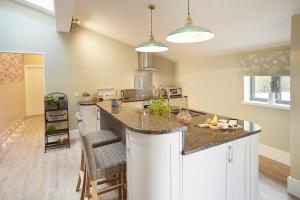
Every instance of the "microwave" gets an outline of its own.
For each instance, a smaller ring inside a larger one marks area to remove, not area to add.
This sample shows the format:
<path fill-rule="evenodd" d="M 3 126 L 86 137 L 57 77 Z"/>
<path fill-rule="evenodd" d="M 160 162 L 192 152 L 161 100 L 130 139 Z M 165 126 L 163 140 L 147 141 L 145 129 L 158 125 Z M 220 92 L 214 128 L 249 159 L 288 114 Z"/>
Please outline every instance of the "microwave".
<path fill-rule="evenodd" d="M 164 93 L 163 94 L 170 97 L 177 97 L 182 96 L 182 88 L 180 87 L 164 87 L 162 88 Z"/>

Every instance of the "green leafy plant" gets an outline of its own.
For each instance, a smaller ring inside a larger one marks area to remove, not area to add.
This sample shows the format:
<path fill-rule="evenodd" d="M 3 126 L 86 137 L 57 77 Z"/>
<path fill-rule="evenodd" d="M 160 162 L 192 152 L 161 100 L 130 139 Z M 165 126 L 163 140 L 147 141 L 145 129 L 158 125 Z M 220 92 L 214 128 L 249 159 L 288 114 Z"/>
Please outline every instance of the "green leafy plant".
<path fill-rule="evenodd" d="M 87 97 L 91 96 L 90 95 L 88 92 L 84 92 L 82 95 L 82 96 Z"/>
<path fill-rule="evenodd" d="M 56 127 L 54 125 L 50 124 L 47 126 L 46 132 L 48 133 L 52 133 L 56 131 Z"/>
<path fill-rule="evenodd" d="M 45 96 L 44 101 L 46 106 L 49 107 L 53 107 L 58 105 L 59 99 L 57 96 L 51 95 L 47 95 L 49 96 Z"/>
<path fill-rule="evenodd" d="M 164 116 L 168 115 L 170 111 L 170 107 L 165 99 L 161 98 L 160 99 L 152 100 L 151 100 L 148 108 L 149 108 L 150 115 L 151 114 L 153 115 Z"/>

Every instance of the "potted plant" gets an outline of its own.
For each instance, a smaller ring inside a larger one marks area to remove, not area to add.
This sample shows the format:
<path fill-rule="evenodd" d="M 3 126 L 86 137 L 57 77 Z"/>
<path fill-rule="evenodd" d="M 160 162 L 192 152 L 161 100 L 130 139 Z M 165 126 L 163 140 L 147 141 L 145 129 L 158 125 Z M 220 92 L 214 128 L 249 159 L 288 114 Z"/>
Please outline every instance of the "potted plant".
<path fill-rule="evenodd" d="M 148 109 L 149 107 L 149 110 L 150 114 L 154 115 L 163 116 L 167 116 L 169 114 L 170 110 L 170 106 L 169 106 L 167 101 L 165 99 L 161 98 L 160 99 L 152 100 L 151 100 Z"/>
<path fill-rule="evenodd" d="M 59 100 L 57 96 L 53 95 L 47 95 L 47 97 L 46 95 L 44 99 L 45 105 L 45 109 L 49 110 L 50 109 L 57 109 Z"/>
<path fill-rule="evenodd" d="M 83 101 L 90 101 L 90 94 L 88 92 L 84 92 L 82 95 L 83 99 Z"/>
<path fill-rule="evenodd" d="M 46 133 L 49 134 L 50 134 L 56 131 L 56 127 L 52 124 L 50 124 L 47 126 Z"/>

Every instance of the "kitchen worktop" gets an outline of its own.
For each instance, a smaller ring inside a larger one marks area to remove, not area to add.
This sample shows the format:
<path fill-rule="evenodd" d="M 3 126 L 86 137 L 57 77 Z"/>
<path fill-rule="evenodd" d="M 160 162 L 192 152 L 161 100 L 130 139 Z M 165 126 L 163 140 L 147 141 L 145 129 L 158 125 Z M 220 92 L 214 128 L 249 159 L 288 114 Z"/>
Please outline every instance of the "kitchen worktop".
<path fill-rule="evenodd" d="M 202 150 L 228 142 L 252 135 L 260 132 L 262 127 L 252 122 L 240 120 L 238 123 L 243 127 L 239 129 L 229 130 L 230 129 L 224 130 L 218 129 L 202 128 L 196 125 L 203 123 L 208 118 L 213 118 L 214 114 L 199 112 L 199 115 L 192 117 L 192 121 L 188 124 L 184 124 L 177 121 L 175 114 L 171 114 L 170 117 L 152 116 L 147 111 L 133 107 L 126 103 L 123 103 L 121 107 L 111 108 L 111 101 L 97 102 L 97 106 L 114 117 L 123 124 L 130 130 L 140 133 L 147 134 L 166 134 L 181 130 L 184 131 L 183 154 L 185 155 Z M 222 117 L 219 118 L 225 119 L 230 117 Z"/>
<path fill-rule="evenodd" d="M 201 124 L 206 121 L 207 118 L 213 118 L 215 114 L 206 113 L 202 112 L 200 113 L 205 113 L 191 118 L 192 120 L 184 134 L 184 139 L 183 154 L 186 155 L 215 146 L 228 142 L 232 141 L 258 133 L 261 131 L 261 127 L 257 124 L 248 121 L 240 120 L 237 122 L 243 127 L 239 129 L 226 129 L 224 130 L 220 129 L 202 128 L 197 125 Z M 219 116 L 219 118 L 225 119 L 229 119 L 229 117 Z"/>
<path fill-rule="evenodd" d="M 150 97 L 136 97 L 132 98 L 122 99 L 122 102 L 131 102 L 144 101 L 148 101 L 153 99 L 157 99 L 158 98 Z M 187 98 L 187 96 L 174 96 L 170 97 L 170 99 L 179 98 Z M 162 97 L 165 99 L 167 99 L 167 97 L 165 96 Z"/>
<path fill-rule="evenodd" d="M 122 99 L 122 102 L 133 102 L 144 101 L 148 101 L 156 98 L 150 97 L 132 97 L 134 98 L 130 98 Z M 78 104 L 82 106 L 86 106 L 95 105 L 100 101 L 78 101 Z M 170 99 L 179 98 L 187 98 L 187 96 L 174 96 L 169 98 L 172 98 Z M 162 98 L 167 99 L 167 97 L 165 96 Z"/>
<path fill-rule="evenodd" d="M 154 116 L 147 114 L 146 110 L 133 107 L 126 103 L 124 103 L 119 107 L 111 107 L 111 101 L 105 101 L 97 103 L 98 107 L 111 115 L 120 122 L 126 126 L 129 130 L 144 134 L 165 134 L 174 132 L 182 130 L 186 130 L 187 126 L 183 124 L 178 122 L 172 118 L 156 116 Z"/>

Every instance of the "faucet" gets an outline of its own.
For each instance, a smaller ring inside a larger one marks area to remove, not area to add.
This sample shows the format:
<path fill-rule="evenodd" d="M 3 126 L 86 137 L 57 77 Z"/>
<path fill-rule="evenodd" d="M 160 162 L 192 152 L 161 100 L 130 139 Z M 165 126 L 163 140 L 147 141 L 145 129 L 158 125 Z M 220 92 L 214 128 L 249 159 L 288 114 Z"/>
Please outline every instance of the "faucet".
<path fill-rule="evenodd" d="M 166 89 L 162 88 L 163 89 L 159 89 L 161 90 L 159 91 L 164 90 L 167 95 L 168 103 L 169 112 L 169 116 L 170 118 L 171 112 L 170 99 L 171 95 L 175 92 L 178 92 L 174 90 L 174 91 L 168 93 Z M 163 97 L 163 95 L 161 94 L 158 96 Z"/>

